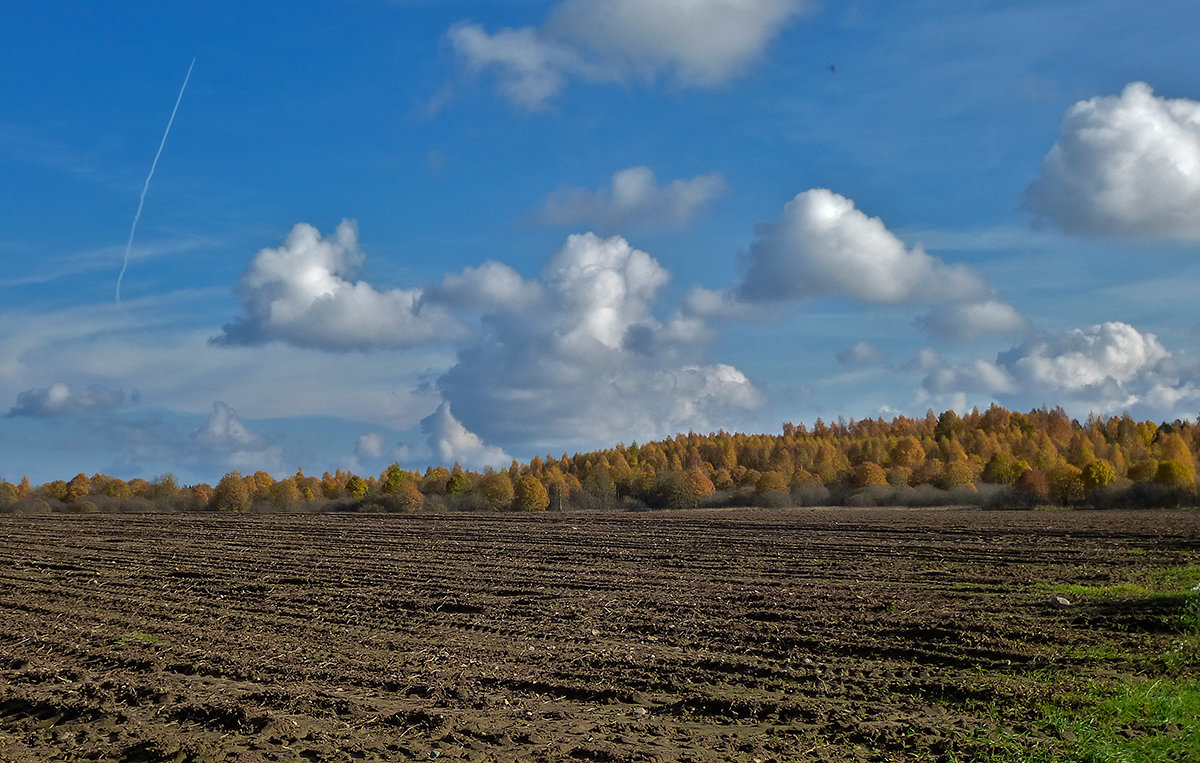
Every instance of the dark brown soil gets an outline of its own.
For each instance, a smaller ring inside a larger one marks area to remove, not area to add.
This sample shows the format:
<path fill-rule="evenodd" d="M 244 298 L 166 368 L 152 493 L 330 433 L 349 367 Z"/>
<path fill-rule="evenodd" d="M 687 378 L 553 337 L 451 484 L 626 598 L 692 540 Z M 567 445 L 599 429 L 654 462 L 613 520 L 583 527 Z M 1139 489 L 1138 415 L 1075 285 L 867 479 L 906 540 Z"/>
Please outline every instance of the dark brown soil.
<path fill-rule="evenodd" d="M 1171 639 L 1152 614 L 1054 606 L 1047 586 L 1133 580 L 1155 569 L 1194 562 L 1200 547 L 1200 512 L 1010 512 L 832 509 L 624 514 L 247 516 L 197 515 L 0 516 L 0 761 L 213 761 L 475 760 L 718 761 L 967 759 L 996 732 L 993 705 L 1017 706 L 1036 697 L 1036 673 L 1051 665 L 1096 673 L 1121 669 L 1082 655 L 1098 640 L 1155 649 Z"/>

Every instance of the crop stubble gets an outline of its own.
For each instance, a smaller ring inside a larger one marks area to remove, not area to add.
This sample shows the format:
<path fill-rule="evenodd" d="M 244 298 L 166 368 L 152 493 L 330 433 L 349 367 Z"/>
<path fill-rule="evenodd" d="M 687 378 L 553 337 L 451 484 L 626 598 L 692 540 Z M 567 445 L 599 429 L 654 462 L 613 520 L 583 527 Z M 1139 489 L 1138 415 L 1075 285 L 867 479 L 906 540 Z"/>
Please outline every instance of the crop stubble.
<path fill-rule="evenodd" d="M 1054 608 L 1044 584 L 1105 584 L 1178 563 L 1200 551 L 1200 512 L 1014 512 L 825 509 L 821 510 L 519 515 L 116 515 L 0 516 L 0 760 L 251 761 L 440 759 L 721 760 L 866 760 L 970 758 L 999 733 L 991 707 L 1032 701 L 1037 689 L 1026 678 L 1050 666 L 1103 673 L 1114 668 L 1080 654 L 1096 640 L 1153 649 L 1170 636 L 1139 625 L 1136 611 L 1118 618 L 1086 607 Z"/>

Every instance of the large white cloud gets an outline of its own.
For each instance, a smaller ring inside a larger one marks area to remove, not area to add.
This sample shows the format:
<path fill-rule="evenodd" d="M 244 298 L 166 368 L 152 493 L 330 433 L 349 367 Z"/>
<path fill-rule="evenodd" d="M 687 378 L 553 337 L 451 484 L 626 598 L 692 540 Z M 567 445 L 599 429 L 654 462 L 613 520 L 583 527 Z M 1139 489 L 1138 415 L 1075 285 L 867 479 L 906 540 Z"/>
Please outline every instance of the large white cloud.
<path fill-rule="evenodd" d="M 1123 389 L 1153 371 L 1156 365 L 1170 355 L 1154 334 L 1140 332 L 1130 325 L 1119 322 L 1109 322 L 1082 329 L 1074 329 L 1058 335 L 1029 342 L 999 356 L 999 361 L 1015 373 L 1040 388 L 1070 392 L 1110 385 L 1115 385 Z"/>
<path fill-rule="evenodd" d="M 761 306 L 824 297 L 835 297 L 875 304 L 917 304 L 934 307 L 920 322 L 932 333 L 949 338 L 971 338 L 990 333 L 1010 333 L 1025 328 L 1025 319 L 1011 306 L 997 298 L 986 281 L 971 268 L 942 261 L 919 246 L 909 247 L 877 217 L 867 217 L 850 199 L 824 188 L 815 188 L 801 193 L 786 204 L 779 220 L 758 226 L 750 251 L 744 257 L 744 278 L 719 301 L 713 293 L 694 293 L 688 307 L 702 315 L 734 315 L 736 303 Z"/>
<path fill-rule="evenodd" d="M 714 173 L 673 181 L 664 186 L 659 186 L 653 172 L 648 167 L 633 167 L 613 173 L 610 188 L 593 191 L 577 187 L 561 189 L 550 194 L 542 208 L 535 213 L 534 220 L 543 224 L 562 225 L 585 223 L 607 230 L 643 225 L 674 226 L 687 223 L 724 191 L 726 185 L 722 175 Z"/>
<path fill-rule="evenodd" d="M 762 52 L 774 36 L 808 4 L 799 0 L 562 0 L 540 28 L 503 29 L 491 35 L 477 24 L 458 24 L 447 34 L 452 45 L 474 71 L 495 68 L 502 92 L 513 102 L 528 108 L 538 108 L 564 87 L 570 76 L 593 80 L 651 79 L 664 74 L 683 86 L 711 86 L 723 84 L 744 71 Z"/>
<path fill-rule="evenodd" d="M 681 84 L 707 86 L 723 83 L 741 73 L 748 64 L 760 55 L 768 43 L 806 4 L 797 0 L 655 0 L 565 0 L 553 11 L 545 27 L 551 34 L 565 38 L 619 69 L 650 77 L 661 71 L 671 72 Z"/>
<path fill-rule="evenodd" d="M 381 292 L 364 281 L 350 281 L 365 257 L 358 245 L 356 225 L 344 219 L 331 238 L 323 238 L 316 228 L 306 223 L 296 224 L 281 247 L 261 250 L 250 262 L 236 289 L 244 313 L 224 328 L 214 341 L 219 344 L 258 344 L 275 339 L 299 346 L 340 351 L 362 349 L 410 347 L 453 332 L 457 327 L 438 306 L 424 304 L 421 289 L 394 289 Z"/>
<path fill-rule="evenodd" d="M 738 290 L 742 298 L 752 301 L 791 300 L 823 296 L 837 296 L 874 303 L 957 301 L 987 294 L 986 282 L 968 268 L 944 263 L 918 247 L 910 249 L 876 217 L 867 217 L 850 199 L 826 189 L 818 188 L 803 192 L 787 203 L 778 221 L 760 226 L 748 256 L 745 277 Z"/>
<path fill-rule="evenodd" d="M 441 283 L 410 290 L 379 291 L 367 283 L 350 284 L 342 274 L 362 261 L 348 223 L 329 241 L 309 226 L 299 225 L 282 248 L 264 250 L 255 257 L 239 287 L 246 313 L 216 343 L 229 345 L 252 340 L 331 350 L 400 348 L 423 341 L 458 346 L 457 356 L 444 369 L 430 368 L 427 373 L 442 401 L 453 407 L 423 421 L 434 454 L 453 453 L 460 462 L 483 463 L 482 454 L 496 455 L 483 441 L 512 448 L 543 444 L 591 446 L 617 440 L 669 435 L 681 430 L 728 424 L 761 402 L 761 394 L 736 367 L 704 362 L 711 333 L 701 317 L 679 313 L 663 321 L 655 317 L 654 306 L 670 275 L 657 261 L 619 237 L 603 238 L 591 233 L 570 236 L 560 251 L 544 266 L 541 279 L 526 279 L 505 264 L 492 261 L 444 276 Z M 344 301 L 335 326 L 325 320 L 325 301 Z M 400 308 L 387 311 L 387 296 L 406 294 Z"/>
<path fill-rule="evenodd" d="M 1098 97 L 1076 103 L 1066 113 L 1058 140 L 1043 161 L 1040 177 L 1027 189 L 1026 204 L 1041 217 L 1073 233 L 1146 239 L 1200 240 L 1200 101 L 1157 97 L 1146 83 L 1137 82 L 1127 85 L 1120 96 Z"/>
<path fill-rule="evenodd" d="M 511 267 L 495 261 L 489 261 L 477 267 L 467 267 L 460 273 L 446 274 L 439 286 L 427 290 L 425 301 L 442 305 L 459 311 L 476 313 L 502 309 L 526 309 L 536 306 L 543 298 L 541 284 L 525 279 Z"/>
<path fill-rule="evenodd" d="M 559 447 L 658 436 L 724 422 L 760 404 L 761 394 L 739 370 L 727 365 L 702 363 L 706 334 L 696 323 L 681 317 L 661 323 L 650 310 L 669 275 L 651 256 L 632 247 L 623 238 L 573 235 L 542 271 L 547 301 L 536 310 L 513 310 L 493 314 L 484 321 L 485 333 L 460 351 L 457 363 L 438 380 L 438 387 L 465 424 L 487 440 Z"/>

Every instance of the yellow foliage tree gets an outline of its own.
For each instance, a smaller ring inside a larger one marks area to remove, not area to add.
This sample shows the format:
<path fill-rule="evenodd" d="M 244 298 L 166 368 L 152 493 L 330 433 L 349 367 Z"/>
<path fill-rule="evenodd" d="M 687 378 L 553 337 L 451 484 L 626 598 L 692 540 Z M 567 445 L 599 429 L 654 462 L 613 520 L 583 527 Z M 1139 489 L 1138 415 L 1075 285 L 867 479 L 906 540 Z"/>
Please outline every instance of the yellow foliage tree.
<path fill-rule="evenodd" d="M 513 505 L 517 510 L 526 511 L 544 511 L 550 504 L 550 498 L 546 486 L 537 478 L 529 473 L 518 478 L 513 488 Z"/>

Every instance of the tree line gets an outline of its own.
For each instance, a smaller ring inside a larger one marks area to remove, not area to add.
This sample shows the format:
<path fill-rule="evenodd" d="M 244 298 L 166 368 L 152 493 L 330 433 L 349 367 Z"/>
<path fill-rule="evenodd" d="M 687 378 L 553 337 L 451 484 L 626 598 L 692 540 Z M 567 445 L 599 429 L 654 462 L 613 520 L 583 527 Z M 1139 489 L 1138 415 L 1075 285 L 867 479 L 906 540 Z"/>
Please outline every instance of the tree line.
<path fill-rule="evenodd" d="M 781 434 L 690 433 L 639 445 L 635 443 L 587 453 L 536 456 L 526 463 L 513 462 L 506 470 L 469 471 L 457 464 L 412 471 L 394 463 L 377 476 L 339 470 L 312 477 L 302 471 L 279 479 L 263 471 L 226 473 L 217 484 L 180 485 L 169 473 L 151 481 L 86 474 L 33 486 L 26 477 L 16 484 L 0 480 L 0 511 L 210 510 L 221 511 L 371 510 L 400 512 L 454 510 L 464 511 L 673 508 L 708 506 L 877 505 L 1097 506 L 1168 506 L 1197 504 L 1197 456 L 1200 452 L 1200 427 L 1189 420 L 1166 422 L 1137 421 L 1128 415 L 1073 420 L 1060 408 L 1013 412 L 993 404 L 985 411 L 928 413 L 923 417 L 784 424 Z"/>

